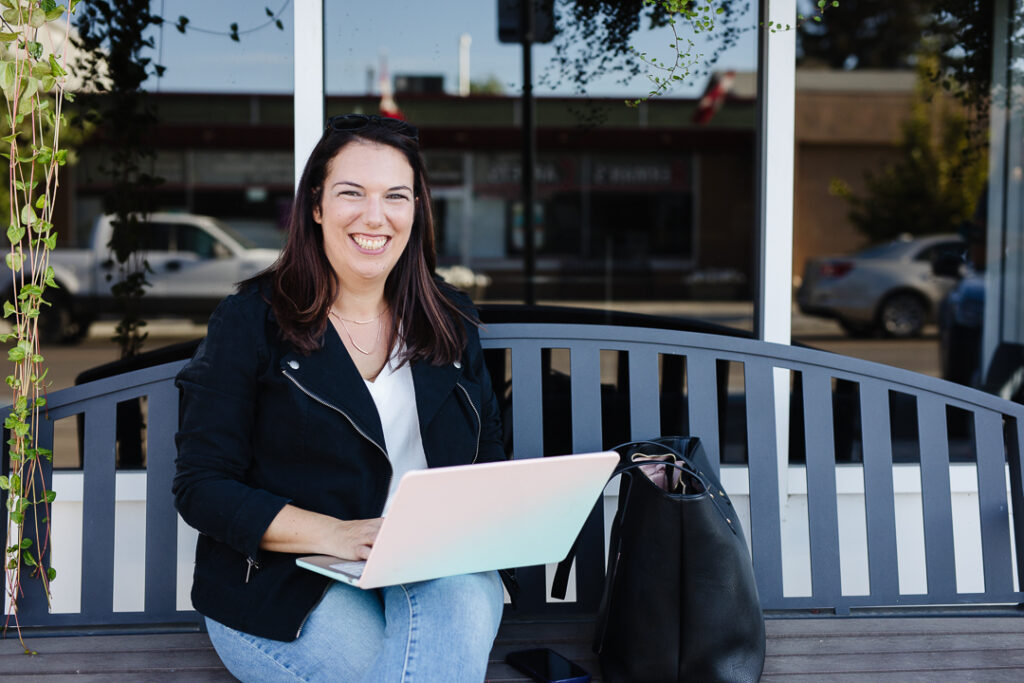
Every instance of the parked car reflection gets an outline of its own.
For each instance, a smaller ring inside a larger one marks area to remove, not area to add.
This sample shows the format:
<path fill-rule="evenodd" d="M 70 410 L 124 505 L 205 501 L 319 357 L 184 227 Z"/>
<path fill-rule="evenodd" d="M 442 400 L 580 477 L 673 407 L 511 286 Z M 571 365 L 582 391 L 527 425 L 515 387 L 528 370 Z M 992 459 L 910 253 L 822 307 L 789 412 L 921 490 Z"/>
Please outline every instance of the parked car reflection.
<path fill-rule="evenodd" d="M 956 283 L 956 278 L 933 273 L 931 262 L 944 254 L 962 255 L 966 247 L 965 242 L 954 233 L 914 238 L 906 236 L 887 243 L 870 247 L 851 256 L 807 260 L 797 299 L 800 310 L 806 314 L 835 319 L 848 334 L 855 336 L 867 336 L 880 332 L 886 336 L 906 338 L 919 335 L 925 325 L 935 319 L 938 304 Z"/>

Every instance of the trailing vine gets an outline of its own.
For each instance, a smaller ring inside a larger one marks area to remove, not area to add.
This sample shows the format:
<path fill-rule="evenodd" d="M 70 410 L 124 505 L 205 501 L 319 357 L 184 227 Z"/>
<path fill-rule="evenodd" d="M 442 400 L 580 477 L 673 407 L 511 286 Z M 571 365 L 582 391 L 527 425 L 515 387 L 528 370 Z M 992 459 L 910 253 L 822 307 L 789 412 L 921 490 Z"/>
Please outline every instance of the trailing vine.
<path fill-rule="evenodd" d="M 48 601 L 50 597 L 49 585 L 56 575 L 55 568 L 45 567 L 49 540 L 49 508 L 56 494 L 45 487 L 44 461 L 52 460 L 51 450 L 40 447 L 38 437 L 39 411 L 45 404 L 46 375 L 39 343 L 39 315 L 46 303 L 46 290 L 57 287 L 48 260 L 57 238 L 52 220 L 58 183 L 58 168 L 66 163 L 67 151 L 59 148 L 63 102 L 73 98 L 65 89 L 68 73 L 64 52 L 70 24 L 65 20 L 62 41 L 54 41 L 46 26 L 73 12 L 79 0 L 62 5 L 53 0 L 0 0 L 0 43 L 4 48 L 0 67 L 0 86 L 5 96 L 3 154 L 9 161 L 9 226 L 6 234 L 11 246 L 5 258 L 12 280 L 14 300 L 4 302 L 4 317 L 11 321 L 12 332 L 0 336 L 0 340 L 10 344 L 7 357 L 15 366 L 5 380 L 12 390 L 12 408 L 3 425 L 8 434 L 9 474 L 0 478 L 0 497 L 4 497 L 7 516 L 4 559 L 5 594 L 11 606 L 3 627 L 6 631 L 12 617 L 21 637 L 17 607 L 25 574 L 40 578 Z"/>

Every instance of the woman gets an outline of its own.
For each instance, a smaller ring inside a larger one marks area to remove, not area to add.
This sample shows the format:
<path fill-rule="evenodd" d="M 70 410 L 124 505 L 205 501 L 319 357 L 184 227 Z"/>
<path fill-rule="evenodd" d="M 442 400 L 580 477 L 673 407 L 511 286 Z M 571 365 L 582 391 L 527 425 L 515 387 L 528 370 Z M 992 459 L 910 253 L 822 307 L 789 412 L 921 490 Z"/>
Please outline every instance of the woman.
<path fill-rule="evenodd" d="M 333 116 L 305 166 L 291 216 L 287 243 L 277 263 L 222 302 L 211 318 L 206 339 L 178 377 L 182 405 L 174 495 L 182 518 L 200 531 L 191 600 L 206 621 L 212 642 L 228 669 L 241 680 L 482 681 L 504 603 L 495 571 L 364 591 L 297 567 L 293 559 L 299 554 L 324 554 L 352 560 L 365 559 L 402 473 L 416 469 L 504 459 L 497 408 L 468 298 L 433 277 L 435 258 L 430 198 L 415 128 L 405 122 L 373 116 Z"/>

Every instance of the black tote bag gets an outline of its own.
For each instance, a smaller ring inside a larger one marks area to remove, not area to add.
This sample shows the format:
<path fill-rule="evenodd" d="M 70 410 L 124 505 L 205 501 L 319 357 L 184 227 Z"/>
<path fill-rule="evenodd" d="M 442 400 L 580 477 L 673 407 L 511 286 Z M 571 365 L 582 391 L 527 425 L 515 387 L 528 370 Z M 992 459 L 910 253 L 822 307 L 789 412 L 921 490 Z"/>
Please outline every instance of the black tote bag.
<path fill-rule="evenodd" d="M 765 629 L 749 553 L 736 513 L 709 464 L 697 437 L 662 437 L 656 440 L 632 442 L 616 448 L 623 460 L 616 473 L 622 473 L 617 511 L 611 528 L 608 568 L 594 642 L 605 681 L 634 683 L 681 681 L 758 681 L 763 667 L 765 650 Z M 668 468 L 666 479 L 678 478 L 684 487 L 681 492 L 666 491 L 640 469 Z M 571 556 L 560 566 L 553 591 L 563 594 Z M 634 463 L 633 456 L 673 456 L 675 464 Z"/>

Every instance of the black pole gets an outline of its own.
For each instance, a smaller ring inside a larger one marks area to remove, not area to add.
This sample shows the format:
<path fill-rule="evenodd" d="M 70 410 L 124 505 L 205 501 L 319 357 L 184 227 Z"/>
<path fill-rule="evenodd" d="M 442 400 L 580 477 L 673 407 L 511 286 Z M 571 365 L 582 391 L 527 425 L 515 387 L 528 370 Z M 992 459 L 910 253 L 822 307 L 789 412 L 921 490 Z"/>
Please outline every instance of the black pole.
<path fill-rule="evenodd" d="M 532 44 L 534 36 L 534 0 L 520 0 L 523 56 L 522 127 L 522 166 L 524 282 L 525 286 L 524 303 L 528 305 L 536 304 L 534 287 L 535 271 L 534 233 L 534 206 L 535 183 L 534 173 L 536 145 L 532 87 Z"/>

